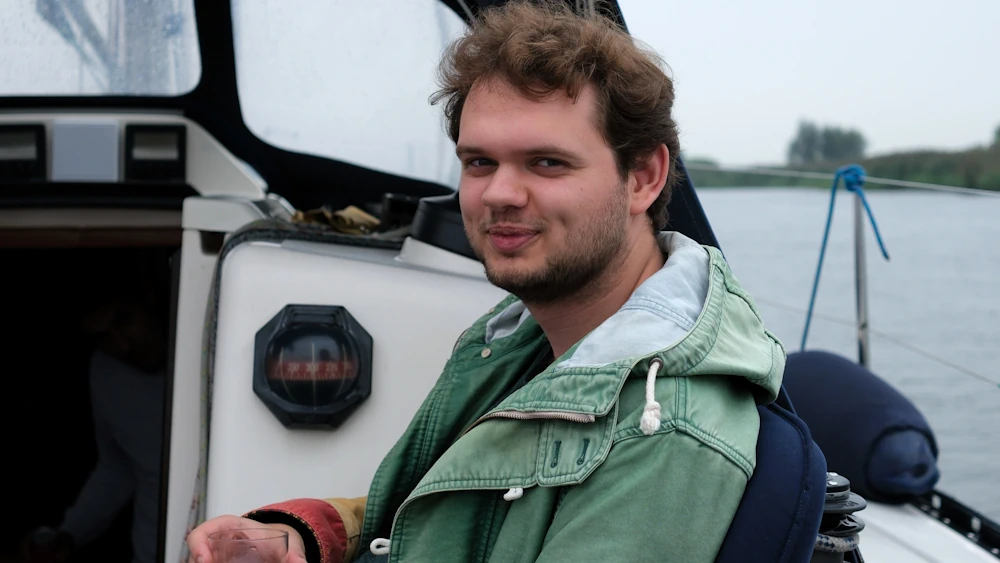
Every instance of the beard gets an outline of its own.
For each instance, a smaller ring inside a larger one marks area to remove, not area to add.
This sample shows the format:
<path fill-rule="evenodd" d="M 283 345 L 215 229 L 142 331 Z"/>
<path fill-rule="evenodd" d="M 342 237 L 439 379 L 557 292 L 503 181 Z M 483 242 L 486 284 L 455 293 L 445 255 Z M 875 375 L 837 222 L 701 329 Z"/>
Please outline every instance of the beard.
<path fill-rule="evenodd" d="M 531 269 L 500 266 L 492 263 L 483 250 L 487 242 L 472 246 L 477 257 L 484 265 L 487 278 L 492 284 L 514 295 L 527 304 L 549 304 L 569 300 L 600 291 L 605 273 L 614 269 L 624 261 L 627 235 L 625 226 L 628 215 L 625 187 L 624 183 L 616 188 L 614 199 L 604 206 L 603 213 L 588 221 L 583 221 L 576 230 L 569 232 L 563 248 L 553 250 L 545 257 L 541 267 Z M 515 217 L 493 217 L 484 220 L 479 232 L 483 234 L 490 225 L 503 219 L 511 223 L 526 224 Z"/>

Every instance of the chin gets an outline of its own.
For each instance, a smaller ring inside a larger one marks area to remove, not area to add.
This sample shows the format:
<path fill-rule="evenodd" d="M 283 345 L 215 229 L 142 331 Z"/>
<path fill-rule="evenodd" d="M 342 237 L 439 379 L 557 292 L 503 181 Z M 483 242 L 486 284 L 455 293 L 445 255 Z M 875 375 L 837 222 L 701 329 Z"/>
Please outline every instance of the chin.
<path fill-rule="evenodd" d="M 534 270 L 538 269 L 532 262 L 532 260 L 520 253 L 514 255 L 502 254 L 493 249 L 489 249 L 483 256 L 485 260 L 481 259 L 485 266 L 491 271 L 515 274 L 520 273 L 524 275 Z"/>
<path fill-rule="evenodd" d="M 513 288 L 521 287 L 528 281 L 537 277 L 537 275 L 535 271 L 509 263 L 499 265 L 495 262 L 489 261 L 486 264 L 486 271 L 487 277 L 492 284 L 496 286 L 509 291 Z"/>

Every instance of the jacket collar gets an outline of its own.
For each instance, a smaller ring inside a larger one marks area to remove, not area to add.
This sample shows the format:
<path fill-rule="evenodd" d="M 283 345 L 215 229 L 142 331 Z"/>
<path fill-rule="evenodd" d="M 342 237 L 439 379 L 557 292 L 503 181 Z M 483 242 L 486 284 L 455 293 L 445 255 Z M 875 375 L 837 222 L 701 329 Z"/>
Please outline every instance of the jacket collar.
<path fill-rule="evenodd" d="M 701 246 L 679 233 L 669 232 L 660 234 L 657 240 L 668 257 L 663 268 L 641 284 L 621 308 L 526 385 L 508 397 L 491 411 L 558 412 L 605 415 L 610 411 L 625 381 L 634 368 L 645 369 L 652 358 L 659 357 L 667 366 L 678 364 L 677 354 L 667 354 L 696 332 L 707 333 L 717 332 L 722 311 L 720 307 L 706 307 L 711 295 L 718 292 L 723 284 L 723 273 L 718 264 L 722 259 L 717 250 Z M 514 298 L 500 304 L 499 311 L 486 322 L 485 343 L 494 348 L 524 343 L 522 338 L 529 334 L 541 345 L 545 337 L 523 303 Z M 682 358 L 681 365 L 696 358 Z M 672 362 L 665 362 L 666 356 L 675 356 Z"/>

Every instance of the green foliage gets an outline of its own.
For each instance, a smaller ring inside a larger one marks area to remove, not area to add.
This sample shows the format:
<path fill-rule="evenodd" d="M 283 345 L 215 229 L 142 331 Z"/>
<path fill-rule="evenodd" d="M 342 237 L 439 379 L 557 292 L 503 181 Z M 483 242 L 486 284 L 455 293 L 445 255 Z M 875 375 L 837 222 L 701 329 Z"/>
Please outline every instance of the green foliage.
<path fill-rule="evenodd" d="M 920 151 L 886 155 L 866 160 L 862 164 L 870 176 L 891 178 L 912 181 L 965 187 L 977 189 L 1000 190 L 1000 145 L 990 149 L 978 148 L 956 152 Z"/>
<path fill-rule="evenodd" d="M 821 146 L 821 133 L 816 125 L 810 122 L 803 121 L 799 125 L 798 131 L 795 137 L 790 143 L 788 151 L 788 161 L 790 165 L 810 164 L 823 160 Z"/>
<path fill-rule="evenodd" d="M 814 187 L 829 188 L 831 181 L 781 176 L 771 176 L 756 174 L 725 171 L 721 170 L 693 169 L 688 168 L 688 174 L 696 188 L 705 187 Z"/>
<path fill-rule="evenodd" d="M 833 173 L 841 166 L 853 163 L 861 164 L 869 176 L 902 180 L 1000 191 L 1000 144 L 989 148 L 978 148 L 956 152 L 925 151 L 903 152 L 854 161 L 846 160 L 788 167 L 794 170 L 816 172 Z M 695 186 L 716 187 L 788 186 L 803 187 L 829 187 L 830 181 L 780 176 L 773 176 L 712 170 L 689 170 L 689 174 Z M 868 189 L 879 189 L 878 185 L 871 185 Z"/>
<path fill-rule="evenodd" d="M 793 166 L 821 162 L 844 160 L 857 160 L 864 156 L 867 142 L 861 133 L 855 130 L 849 130 L 838 127 L 828 126 L 821 128 L 809 121 L 801 121 L 796 136 L 790 143 L 788 151 L 788 163 Z"/>
<path fill-rule="evenodd" d="M 789 148 L 789 170 L 832 173 L 842 166 L 856 163 L 862 165 L 869 176 L 909 181 L 1000 191 L 1000 127 L 996 128 L 991 147 L 977 147 L 962 151 L 915 151 L 894 153 L 867 158 L 855 157 L 850 154 L 864 154 L 864 140 L 860 133 L 829 127 L 822 129 L 809 122 L 802 122 Z M 709 158 L 685 160 L 688 164 L 699 164 L 698 169 L 689 169 L 689 175 L 696 187 L 829 187 L 830 181 L 794 177 L 732 172 L 717 169 L 717 164 Z M 830 155 L 840 155 L 827 157 L 822 150 L 825 145 Z M 879 189 L 878 185 L 871 184 L 868 189 Z"/>
<path fill-rule="evenodd" d="M 694 165 L 712 167 L 718 167 L 718 163 L 713 159 L 705 157 L 689 156 L 685 155 L 682 151 L 681 156 L 683 162 L 687 165 Z"/>

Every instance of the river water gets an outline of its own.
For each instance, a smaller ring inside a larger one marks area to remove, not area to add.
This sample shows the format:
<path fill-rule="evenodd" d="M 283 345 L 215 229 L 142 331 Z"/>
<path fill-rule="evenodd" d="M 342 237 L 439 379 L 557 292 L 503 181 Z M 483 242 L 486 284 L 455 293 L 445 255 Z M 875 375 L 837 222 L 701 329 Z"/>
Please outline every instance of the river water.
<path fill-rule="evenodd" d="M 939 443 L 941 479 L 937 487 L 996 520 L 1000 520 L 1000 386 L 1000 279 L 1000 198 L 920 191 L 868 192 L 867 196 L 892 261 L 884 261 L 870 228 L 866 223 L 872 370 L 910 398 L 930 423 Z M 766 324 L 782 340 L 788 353 L 799 349 L 829 203 L 828 190 L 781 188 L 702 188 L 698 193 L 720 244 L 738 278 L 757 301 Z M 839 193 L 807 347 L 827 350 L 857 360 L 855 309 L 852 195 Z M 943 363 L 954 363 L 994 381 L 990 383 Z M 897 343 L 919 348 L 923 355 Z M 928 359 L 928 353 L 944 361 Z"/>

